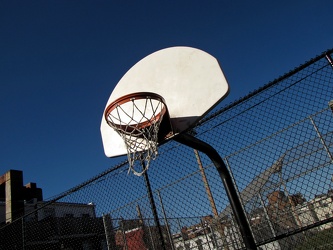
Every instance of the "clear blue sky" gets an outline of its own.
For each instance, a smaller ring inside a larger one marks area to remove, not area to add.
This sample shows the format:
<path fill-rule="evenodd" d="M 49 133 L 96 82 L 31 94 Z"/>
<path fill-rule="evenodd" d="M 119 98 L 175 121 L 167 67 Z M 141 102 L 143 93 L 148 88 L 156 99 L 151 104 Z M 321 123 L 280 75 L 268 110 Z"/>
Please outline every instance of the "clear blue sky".
<path fill-rule="evenodd" d="M 225 105 L 245 95 L 324 51 L 333 47 L 332 13 L 333 1 L 223 1 L 100 1 L 68 0 L 48 1 L 27 0 L 23 1 L 0 0 L 0 115 L 1 119 L 0 140 L 0 175 L 11 169 L 24 170 L 24 182 L 36 182 L 44 191 L 44 199 L 56 195 L 94 176 L 119 162 L 119 158 L 109 159 L 104 156 L 99 128 L 104 107 L 109 96 L 115 85 L 127 70 L 146 55 L 163 48 L 180 45 L 195 47 L 204 50 L 218 58 L 230 85 L 231 93 L 224 103 Z"/>

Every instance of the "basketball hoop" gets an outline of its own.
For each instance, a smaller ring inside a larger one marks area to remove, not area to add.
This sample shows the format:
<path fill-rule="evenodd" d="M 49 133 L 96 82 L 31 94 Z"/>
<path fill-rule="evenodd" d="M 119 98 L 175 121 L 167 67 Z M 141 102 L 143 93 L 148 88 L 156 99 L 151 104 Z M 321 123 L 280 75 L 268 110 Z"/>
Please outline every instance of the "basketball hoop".
<path fill-rule="evenodd" d="M 129 171 L 132 171 L 136 175 L 141 176 L 149 167 L 150 161 L 155 159 L 158 153 L 157 145 L 162 136 L 164 137 L 172 131 L 169 121 L 169 114 L 164 99 L 158 94 L 147 92 L 141 92 L 137 93 L 129 94 L 119 98 L 106 107 L 104 115 L 107 124 L 111 127 L 121 136 L 124 141 L 127 151 L 129 166 Z M 168 126 L 162 125 L 163 118 L 167 123 L 163 122 Z M 159 133 L 161 126 L 163 132 Z"/>

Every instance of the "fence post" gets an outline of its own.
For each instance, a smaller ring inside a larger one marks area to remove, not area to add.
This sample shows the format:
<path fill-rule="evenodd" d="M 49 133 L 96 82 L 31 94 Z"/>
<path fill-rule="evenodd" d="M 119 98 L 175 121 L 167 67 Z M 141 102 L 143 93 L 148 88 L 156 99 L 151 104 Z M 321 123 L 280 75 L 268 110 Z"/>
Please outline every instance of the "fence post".
<path fill-rule="evenodd" d="M 185 249 L 185 240 L 182 233 L 182 227 L 180 223 L 179 218 L 177 218 L 177 222 L 180 232 L 183 244 L 183 245 Z"/>
<path fill-rule="evenodd" d="M 159 190 L 158 189 L 157 193 L 160 201 L 161 207 L 165 222 L 167 232 L 168 236 L 171 246 L 172 250 L 174 250 L 174 246 L 172 236 L 170 230 L 170 229 L 166 215 L 166 213 L 164 207 L 164 206 L 161 195 Z"/>
<path fill-rule="evenodd" d="M 148 196 L 152 211 L 154 219 L 155 224 L 157 228 L 158 238 L 159 238 L 158 241 L 160 244 L 161 249 L 165 249 L 165 244 L 163 235 L 161 227 L 159 220 L 157 211 L 154 199 L 153 194 L 150 183 L 147 171 L 146 170 L 143 174 L 147 190 Z M 143 170 L 145 168 L 143 159 L 141 162 Z"/>
<path fill-rule="evenodd" d="M 24 221 L 24 217 L 21 218 L 22 224 L 22 250 L 25 250 L 25 228 Z"/>
<path fill-rule="evenodd" d="M 268 214 L 267 210 L 261 195 L 260 190 L 258 194 L 258 195 L 261 205 L 262 205 L 265 216 L 269 225 L 269 229 L 270 228 L 274 238 L 276 238 L 276 234 L 271 221 Z"/>
<path fill-rule="evenodd" d="M 198 150 L 194 149 L 194 151 L 197 161 L 202 178 L 205 188 L 207 194 L 212 210 L 213 213 L 215 218 L 218 218 L 218 213 L 214 199 L 209 185 L 208 182 L 205 172 L 204 168 L 203 168 L 202 164 Z"/>
<path fill-rule="evenodd" d="M 125 248 L 125 250 L 128 250 L 127 242 L 125 229 L 124 226 L 124 222 L 122 218 L 120 223 L 121 225 L 121 229 L 123 236 L 123 240 Z"/>
<path fill-rule="evenodd" d="M 329 63 L 332 67 L 333 69 L 333 61 L 330 55 L 330 54 L 327 53 L 325 56 Z"/>
<path fill-rule="evenodd" d="M 206 230 L 206 226 L 201 219 L 201 225 L 204 231 L 204 233 L 206 240 L 209 250 L 211 250 L 210 244 L 210 240 L 207 235 Z M 210 229 L 211 231 L 211 228 Z M 211 232 L 212 234 L 212 231 Z"/>
<path fill-rule="evenodd" d="M 106 239 L 107 245 L 107 249 L 110 250 L 116 247 L 115 236 L 113 232 L 113 227 L 112 220 L 110 214 L 103 214 L 102 216 L 104 228 Z"/>
<path fill-rule="evenodd" d="M 147 219 L 148 225 L 148 229 L 151 243 L 152 243 L 153 250 L 156 250 L 155 245 L 154 238 L 151 231 L 150 223 L 150 219 L 149 218 Z"/>
<path fill-rule="evenodd" d="M 329 149 L 326 144 L 325 141 L 321 135 L 321 134 L 312 117 L 310 115 L 309 118 L 312 124 L 313 125 L 316 132 L 318 136 L 326 151 L 331 161 L 332 162 L 333 162 L 333 158 L 331 153 L 330 153 Z"/>

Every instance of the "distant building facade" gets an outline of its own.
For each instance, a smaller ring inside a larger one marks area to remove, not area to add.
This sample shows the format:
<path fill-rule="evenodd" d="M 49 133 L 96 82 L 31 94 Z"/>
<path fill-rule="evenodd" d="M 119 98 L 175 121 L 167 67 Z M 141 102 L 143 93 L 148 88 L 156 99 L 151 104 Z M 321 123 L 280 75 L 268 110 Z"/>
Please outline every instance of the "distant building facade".
<path fill-rule="evenodd" d="M 42 189 L 37 187 L 36 183 L 29 183 L 23 186 L 23 172 L 18 170 L 10 170 L 3 174 L 0 178 L 0 194 L 1 208 L 0 223 L 9 223 L 20 217 L 24 215 L 25 209 L 25 202 L 34 199 L 38 201 L 42 201 L 43 199 Z"/>
<path fill-rule="evenodd" d="M 95 204 L 86 204 L 62 202 L 49 202 L 43 201 L 42 189 L 37 187 L 36 183 L 29 183 L 23 186 L 23 172 L 18 170 L 10 170 L 0 177 L 0 222 L 2 226 L 0 241 L 0 249 L 23 249 L 27 250 L 62 249 L 83 249 L 87 250 L 102 249 L 107 249 L 104 223 L 103 218 L 96 218 L 95 208 Z M 112 231 L 112 225 L 108 226 Z"/>

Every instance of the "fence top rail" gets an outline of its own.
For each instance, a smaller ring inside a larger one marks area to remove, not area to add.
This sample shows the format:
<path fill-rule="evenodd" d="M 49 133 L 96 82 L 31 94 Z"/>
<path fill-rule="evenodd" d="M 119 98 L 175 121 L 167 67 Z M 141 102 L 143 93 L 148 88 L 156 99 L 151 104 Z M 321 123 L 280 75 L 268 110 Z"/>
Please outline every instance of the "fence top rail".
<path fill-rule="evenodd" d="M 295 74 L 314 63 L 324 58 L 333 53 L 333 48 L 332 48 L 323 52 L 319 55 L 313 58 L 281 76 L 259 88 L 251 92 L 247 95 L 235 101 L 224 107 L 212 114 L 200 120 L 197 126 L 199 126 L 209 121 L 220 114 L 228 110 L 249 99 L 261 92 L 269 88 L 277 83 L 282 81 Z M 333 66 L 331 61 L 328 61 L 327 64 Z"/>

